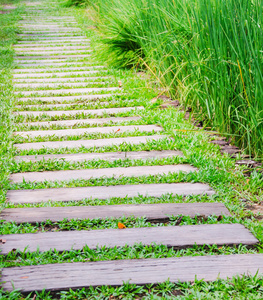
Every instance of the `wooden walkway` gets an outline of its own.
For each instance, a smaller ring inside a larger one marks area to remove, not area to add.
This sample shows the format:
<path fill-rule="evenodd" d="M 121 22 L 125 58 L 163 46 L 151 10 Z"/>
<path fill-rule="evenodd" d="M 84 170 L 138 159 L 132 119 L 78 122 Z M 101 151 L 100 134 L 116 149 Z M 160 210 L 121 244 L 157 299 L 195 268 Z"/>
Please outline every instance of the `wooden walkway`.
<path fill-rule="evenodd" d="M 154 282 L 165 282 L 168 278 L 172 282 L 181 282 L 199 280 L 214 281 L 219 278 L 224 279 L 238 275 L 249 275 L 253 276 L 258 273 L 263 274 L 263 254 L 249 254 L 245 255 L 218 255 L 155 259 L 141 259 L 91 262 L 53 264 L 34 266 L 30 266 L 7 268 L 3 270 L 1 279 L 5 282 L 3 286 L 5 290 L 19 289 L 24 292 L 39 291 L 43 289 L 51 291 L 65 290 L 71 288 L 78 288 L 103 285 L 117 286 L 128 282 L 132 284 L 150 284 Z"/>
<path fill-rule="evenodd" d="M 127 245 L 132 246 L 138 242 L 144 245 L 161 244 L 171 247 L 187 247 L 195 245 L 235 245 L 239 244 L 254 245 L 259 241 L 242 225 L 238 224 L 211 224 L 213 225 L 203 224 L 205 225 L 185 226 L 174 226 L 142 228 L 128 228 L 124 230 L 114 229 L 73 231 L 59 232 L 47 232 L 41 233 L 23 234 L 21 239 L 21 234 L 3 235 L 0 239 L 7 241 L 1 246 L 2 254 L 7 254 L 14 249 L 24 252 L 29 252 L 38 251 L 42 252 L 56 249 L 61 252 L 65 250 L 68 251 L 72 249 L 77 250 L 81 249 L 86 245 L 91 249 L 95 249 L 98 247 L 121 247 Z"/>
<path fill-rule="evenodd" d="M 10 178 L 13 188 L 7 192 L 7 202 L 14 207 L 2 210 L 0 220 L 6 222 L 38 224 L 45 221 L 56 222 L 65 220 L 106 219 L 120 219 L 126 217 L 145 218 L 150 222 L 169 222 L 169 217 L 176 216 L 202 217 L 217 216 L 219 220 L 231 214 L 223 204 L 214 202 L 210 197 L 216 193 L 206 182 L 196 182 L 200 171 L 195 167 L 185 163 L 173 163 L 172 159 L 184 161 L 184 149 L 173 149 L 173 139 L 158 125 L 144 121 L 145 106 L 119 103 L 118 96 L 126 93 L 104 66 L 94 64 L 90 42 L 78 27 L 73 16 L 54 16 L 40 5 L 39 9 L 28 8 L 20 26 L 23 32 L 19 36 L 19 41 L 14 47 L 17 54 L 15 61 L 16 67 L 12 73 L 17 103 L 13 114 L 18 128 L 14 135 L 16 153 L 15 162 L 18 166 L 59 166 L 51 171 L 44 171 L 40 168 L 35 172 L 13 173 Z M 103 285 L 121 285 L 125 282 L 143 284 L 163 282 L 168 279 L 173 282 L 182 281 L 192 281 L 196 278 L 210 281 L 235 275 L 263 273 L 263 254 L 250 254 L 246 255 L 218 255 L 153 259 L 101 261 L 13 267 L 2 269 L 1 280 L 3 289 L 9 291 L 16 289 L 26 292 L 46 290 L 53 291 Z M 136 228 L 46 232 L 0 235 L 0 253 L 6 255 L 14 249 L 27 252 L 56 250 L 61 252 L 88 246 L 91 250 L 100 247 L 121 247 L 126 245 L 132 248 L 135 244 L 150 245 L 155 244 L 178 248 L 184 248 L 196 245 L 255 245 L 259 241 L 241 224 L 217 224 L 196 225 L 140 227 Z M 206 196 L 206 202 L 174 203 L 173 196 Z M 88 162 L 99 163 L 103 161 L 117 166 L 91 168 Z M 131 204 L 106 205 L 109 200 L 120 199 Z M 144 197 L 160 201 L 155 204 L 144 203 Z M 141 178 L 152 180 L 142 184 Z M 61 164 L 67 164 L 67 169 L 61 169 Z M 113 179 L 118 181 L 116 185 L 110 183 Z M 69 186 L 74 181 L 77 186 Z"/>

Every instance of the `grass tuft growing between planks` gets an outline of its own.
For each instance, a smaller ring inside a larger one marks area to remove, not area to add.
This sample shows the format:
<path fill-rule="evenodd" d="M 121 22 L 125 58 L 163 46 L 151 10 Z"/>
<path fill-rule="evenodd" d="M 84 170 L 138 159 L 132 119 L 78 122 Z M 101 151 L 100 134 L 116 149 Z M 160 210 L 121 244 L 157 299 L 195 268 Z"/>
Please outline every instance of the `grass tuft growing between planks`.
<path fill-rule="evenodd" d="M 95 0 L 93 6 L 96 12 L 91 15 L 96 20 L 95 24 L 101 36 L 101 49 L 104 58 L 114 65 L 121 66 L 144 66 L 154 75 L 165 91 L 170 93 L 172 97 L 181 101 L 187 107 L 191 107 L 195 116 L 205 124 L 229 137 L 239 146 L 246 150 L 248 154 L 262 157 L 263 151 L 263 102 L 261 98 L 263 87 L 263 68 L 262 51 L 263 35 L 262 31 L 263 17 L 261 0 L 176 0 L 172 1 L 160 0 L 134 0 L 130 1 L 116 0 L 109 1 Z"/>

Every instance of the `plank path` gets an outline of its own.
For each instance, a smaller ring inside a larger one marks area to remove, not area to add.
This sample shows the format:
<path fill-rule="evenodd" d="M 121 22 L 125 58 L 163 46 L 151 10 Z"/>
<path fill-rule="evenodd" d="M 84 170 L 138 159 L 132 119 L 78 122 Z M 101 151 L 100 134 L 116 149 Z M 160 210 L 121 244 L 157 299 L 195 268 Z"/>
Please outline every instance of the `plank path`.
<path fill-rule="evenodd" d="M 15 162 L 19 170 L 29 170 L 12 174 L 10 179 L 15 187 L 7 192 L 8 207 L 0 213 L 0 221 L 19 224 L 49 222 L 53 226 L 59 222 L 79 221 L 97 219 L 110 219 L 117 223 L 121 218 L 144 218 L 149 222 L 163 223 L 163 226 L 144 225 L 123 229 L 111 228 L 84 230 L 10 234 L 0 235 L 0 249 L 4 255 L 12 251 L 69 251 L 73 249 L 126 246 L 133 248 L 135 244 L 149 245 L 160 244 L 170 247 L 183 248 L 199 245 L 254 245 L 259 242 L 242 224 L 212 224 L 165 226 L 164 222 L 169 222 L 175 217 L 179 225 L 184 216 L 207 218 L 211 216 L 223 218 L 232 216 L 224 204 L 214 202 L 210 197 L 216 193 L 207 183 L 193 180 L 200 170 L 188 164 L 184 156 L 184 149 L 176 149 L 173 145 L 173 140 L 159 124 L 145 122 L 143 118 L 146 108 L 129 100 L 130 105 L 125 107 L 119 99 L 127 95 L 114 76 L 114 72 L 95 62 L 89 40 L 78 26 L 74 18 L 65 13 L 59 16 L 41 1 L 36 9 L 29 3 L 20 25 L 22 33 L 18 35 L 19 40 L 14 49 L 17 54 L 13 79 L 17 104 L 13 113 L 18 130 L 14 134 L 16 153 Z M 196 278 L 210 281 L 235 275 L 263 273 L 263 258 L 262 254 L 243 255 L 220 255 L 150 259 L 64 263 L 44 265 L 23 266 L 4 268 L 1 273 L 2 289 L 9 291 L 16 289 L 26 292 L 45 290 L 52 291 L 103 285 L 121 285 L 125 282 L 143 284 L 163 282 L 168 279 L 173 282 L 182 281 L 192 281 Z M 175 202 L 194 195 L 200 200 L 186 203 Z M 100 167 L 101 162 L 108 162 L 111 167 Z M 158 150 L 148 151 L 156 145 Z M 140 183 L 140 176 L 147 180 Z M 69 186 L 74 179 L 76 186 Z M 182 176 L 187 179 L 175 181 Z M 93 134 L 100 136 L 94 140 Z"/>

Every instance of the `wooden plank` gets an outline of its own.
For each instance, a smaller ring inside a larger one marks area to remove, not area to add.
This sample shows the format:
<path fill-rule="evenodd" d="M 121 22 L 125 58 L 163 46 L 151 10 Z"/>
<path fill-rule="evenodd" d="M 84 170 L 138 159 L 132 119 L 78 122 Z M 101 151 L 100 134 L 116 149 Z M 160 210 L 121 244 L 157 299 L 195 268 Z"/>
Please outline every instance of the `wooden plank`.
<path fill-rule="evenodd" d="M 80 58 L 91 57 L 91 54 L 74 54 L 68 55 L 70 54 L 51 55 L 48 53 L 45 54 L 47 55 L 37 55 L 33 53 L 30 53 L 30 55 L 17 55 L 15 60 L 13 61 L 16 63 L 22 64 L 26 64 L 34 62 L 38 63 L 55 62 L 61 62 L 66 61 L 70 59 L 70 61 L 73 61 L 72 58 Z M 87 50 L 87 52 L 92 52 L 92 50 Z"/>
<path fill-rule="evenodd" d="M 119 126 L 100 127 L 82 128 L 68 129 L 54 130 L 41 130 L 27 131 L 15 132 L 14 134 L 25 138 L 48 137 L 52 136 L 61 137 L 80 135 L 97 134 L 111 134 L 136 131 L 141 132 L 160 132 L 163 130 L 160 126 L 152 125 L 123 125 Z"/>
<path fill-rule="evenodd" d="M 90 43 L 90 40 L 86 39 L 87 38 L 82 38 L 74 39 L 74 41 L 71 39 L 65 39 L 59 38 L 61 39 L 52 39 L 52 43 L 49 39 L 47 40 L 27 40 L 19 40 L 16 44 L 16 46 L 28 44 L 36 44 L 40 45 L 45 44 L 51 44 L 56 45 L 57 42 L 57 44 L 66 43 L 73 43 L 77 42 L 86 43 Z"/>
<path fill-rule="evenodd" d="M 102 66 L 84 66 L 86 67 L 80 66 L 76 66 L 78 67 L 71 67 L 66 69 L 59 67 L 54 67 L 46 69 L 34 68 L 24 68 L 20 69 L 18 68 L 11 71 L 14 73 L 12 77 L 16 77 L 18 75 L 24 75 L 22 74 L 16 74 L 17 73 L 30 73 L 26 76 L 29 76 L 34 73 L 33 77 L 38 75 L 34 75 L 36 74 L 40 74 L 44 76 L 45 74 L 49 74 L 49 76 L 52 76 L 52 73 L 57 74 L 59 74 L 59 72 L 70 74 L 72 72 L 76 72 L 76 70 L 84 70 L 86 70 L 82 72 L 89 72 L 92 70 L 96 70 L 98 73 L 98 69 L 101 73 L 101 69 L 103 69 L 106 67 Z M 63 72 L 61 71 L 62 69 L 63 71 Z M 79 73 L 81 71 L 77 72 Z"/>
<path fill-rule="evenodd" d="M 43 28 L 35 27 L 34 24 L 29 24 L 29 26 L 27 25 L 20 24 L 18 28 L 22 29 L 22 33 L 47 33 L 45 32 L 49 33 L 64 32 L 73 32 L 77 31 L 79 32 L 83 32 L 82 29 L 81 29 L 77 27 L 67 27 L 65 26 L 52 28 L 46 27 Z M 43 24 L 46 25 L 48 24 Z"/>
<path fill-rule="evenodd" d="M 90 45 L 90 42 L 86 40 L 78 40 L 70 41 L 72 40 L 62 41 L 52 41 L 52 43 L 43 40 L 41 41 L 18 41 L 20 42 L 14 45 L 17 48 L 36 47 L 45 47 L 45 46 L 49 47 L 53 46 L 53 47 L 69 45 L 70 46 L 76 46 L 80 45 L 82 46 L 86 45 Z"/>
<path fill-rule="evenodd" d="M 42 53 L 49 53 L 49 51 L 60 50 L 58 51 L 62 50 L 63 52 L 68 50 L 72 51 L 76 51 L 82 49 L 87 49 L 87 46 L 63 46 L 45 47 L 19 47 L 15 46 L 13 47 L 15 51 L 21 53 L 19 52 L 37 51 L 46 51 Z"/>
<path fill-rule="evenodd" d="M 81 87 L 91 85 L 96 85 L 94 84 L 100 85 L 104 85 L 107 83 L 100 81 L 93 81 L 89 82 L 85 81 L 86 82 L 60 82 L 56 83 L 52 82 L 48 83 L 15 83 L 12 85 L 16 88 L 36 88 L 41 87 L 50 88 L 54 88 L 62 86 L 65 87 Z"/>
<path fill-rule="evenodd" d="M 241 244 L 246 245 L 254 245 L 259 242 L 242 224 L 204 224 L 202 225 L 175 226 L 157 227 L 133 228 L 126 228 L 125 230 L 115 229 L 92 230 L 72 231 L 48 232 L 44 232 L 28 234 L 17 234 L 1 235 L 0 238 L 6 240 L 5 244 L 0 244 L 1 254 L 5 255 L 14 249 L 24 252 L 33 252 L 38 250 L 41 252 L 52 250 L 62 251 L 79 250 L 86 246 L 92 249 L 105 246 L 111 248 L 115 247 L 132 246 L 138 242 L 144 245 L 161 244 L 166 245 L 170 247 L 183 248 L 195 245 L 237 245 Z"/>
<path fill-rule="evenodd" d="M 43 103 L 57 101 L 55 102 L 68 101 L 73 101 L 90 100 L 94 100 L 108 98 L 114 95 L 112 94 L 97 94 L 92 95 L 85 95 L 67 96 L 62 96 L 56 97 L 58 96 L 42 97 L 25 97 L 19 98 L 20 103 L 21 102 L 30 101 L 40 101 Z"/>
<path fill-rule="evenodd" d="M 53 24 L 33 24 L 23 23 L 23 25 L 18 26 L 22 29 L 29 28 L 38 29 L 36 30 L 45 29 L 50 29 L 48 30 L 57 29 L 64 28 L 68 29 L 69 28 L 62 25 L 64 24 L 58 24 L 60 23 L 55 24 L 51 25 Z M 77 28 L 75 27 L 69 27 L 70 29 L 73 28 Z M 75 23 L 74 21 L 73 23 Z M 72 25 L 72 22 L 71 23 Z"/>
<path fill-rule="evenodd" d="M 2 273 L 3 289 L 9 291 L 16 289 L 20 290 L 25 293 L 44 290 L 53 291 L 86 287 L 107 285 L 114 286 L 121 286 L 125 282 L 140 285 L 160 283 L 169 280 L 171 282 L 183 282 L 199 280 L 210 281 L 215 281 L 218 279 L 225 279 L 239 275 L 253 276 L 258 273 L 260 277 L 263 273 L 263 254 L 237 254 L 235 255 L 217 255 L 186 257 L 177 257 L 158 259 L 141 259 L 88 262 L 49 264 L 45 265 L 3 268 Z"/>
<path fill-rule="evenodd" d="M 51 55 L 39 56 L 35 55 L 31 56 L 21 56 L 14 60 L 14 62 L 22 66 L 23 65 L 32 64 L 30 63 L 43 64 L 56 62 L 60 62 L 69 61 L 69 62 L 74 61 L 73 58 L 75 58 L 79 59 L 80 58 L 91 57 L 91 54 L 77 54 L 73 55 L 61 55 L 57 56 Z"/>
<path fill-rule="evenodd" d="M 84 36 L 80 35 L 84 33 L 80 30 L 74 30 L 72 31 L 55 31 L 57 32 L 47 31 L 33 32 L 27 33 L 17 34 L 18 38 L 22 38 L 23 39 L 24 37 L 35 38 L 39 38 L 46 37 L 44 38 L 53 37 L 75 37 L 77 33 L 79 38 Z M 60 27 L 56 28 L 54 29 L 60 29 L 58 28 Z M 40 30 L 42 29 L 40 28 L 39 28 Z"/>
<path fill-rule="evenodd" d="M 10 203 L 16 204 L 21 203 L 38 203 L 52 201 L 62 202 L 73 201 L 80 201 L 84 199 L 108 199 L 116 197 L 119 198 L 143 196 L 160 197 L 165 194 L 180 195 L 184 196 L 189 195 L 211 195 L 215 193 L 208 184 L 194 183 L 173 183 L 171 184 L 150 184 L 130 185 L 108 186 L 77 187 L 73 188 L 57 188 L 30 190 L 9 190 L 7 193 L 7 198 Z"/>
<path fill-rule="evenodd" d="M 75 219 L 98 219 L 113 218 L 130 217 L 132 216 L 137 218 L 144 217 L 149 221 L 156 221 L 163 222 L 169 220 L 169 216 L 176 216 L 180 215 L 193 217 L 198 216 L 208 217 L 213 215 L 218 216 L 222 215 L 227 216 L 231 215 L 223 203 L 212 203 L 206 202 L 204 203 L 163 203 L 153 204 L 111 205 L 89 206 L 74 206 L 58 207 L 18 208 L 4 209 L 0 215 L 0 220 L 5 220 L 6 222 L 27 223 L 38 223 L 50 220 L 53 222 Z"/>
<path fill-rule="evenodd" d="M 102 116 L 105 114 L 116 114 L 125 112 L 129 112 L 133 110 L 142 110 L 145 108 L 142 106 L 136 106 L 134 107 L 121 107 L 111 108 L 91 109 L 73 110 L 69 110 L 61 111 L 63 110 L 57 111 L 22 111 L 14 112 L 15 115 L 21 115 L 25 116 L 27 115 L 31 115 L 35 117 L 43 115 L 52 117 L 55 116 L 71 116 L 79 114 L 89 114 L 98 116 Z"/>
<path fill-rule="evenodd" d="M 89 77 L 66 77 L 61 78 L 55 77 L 57 78 L 27 78 L 17 79 L 13 79 L 13 82 L 18 83 L 28 82 L 31 83 L 39 83 L 43 82 L 47 83 L 56 82 L 54 83 L 64 82 L 70 83 L 68 82 L 81 82 L 92 83 L 93 80 L 108 79 L 111 77 L 107 76 L 98 76 L 94 77 L 89 76 Z"/>
<path fill-rule="evenodd" d="M 118 146 L 124 144 L 130 144 L 135 145 L 142 144 L 154 141 L 159 141 L 164 140 L 167 136 L 157 135 L 153 135 L 151 136 L 138 136 L 134 137 L 114 138 L 105 139 L 91 140 L 81 140 L 65 141 L 43 142 L 31 143 L 15 144 L 14 146 L 19 150 L 28 150 L 32 149 L 39 150 L 45 148 L 57 149 L 62 148 L 69 149 L 82 147 L 87 148 L 91 148 L 95 147 L 97 148 L 101 147 L 114 146 Z"/>
<path fill-rule="evenodd" d="M 85 36 L 71 36 L 70 38 L 68 37 L 58 37 L 60 36 L 54 37 L 50 37 L 46 36 L 48 37 L 39 37 L 33 38 L 35 37 L 30 37 L 29 39 L 25 38 L 22 38 L 18 43 L 18 44 L 22 42 L 23 41 L 27 42 L 32 41 L 36 41 L 45 40 L 50 43 L 52 43 L 51 41 L 55 40 L 56 42 L 61 41 L 68 41 L 72 42 L 73 40 L 76 41 L 91 41 L 87 39 L 86 40 Z"/>
<path fill-rule="evenodd" d="M 52 66 L 52 68 L 59 67 L 67 67 L 67 69 L 72 66 L 75 65 L 79 65 L 79 67 L 83 67 L 83 64 L 88 64 L 88 62 L 84 62 L 82 61 L 78 62 L 72 61 L 68 61 L 70 62 L 63 62 L 45 63 L 40 64 L 32 63 L 32 64 L 30 63 L 22 65 L 17 65 L 16 71 L 17 70 L 25 70 L 31 69 L 28 67 L 38 67 L 38 70 L 50 70 L 52 69 L 48 66 Z M 86 66 L 86 70 L 88 68 L 89 66 Z M 47 67 L 49 68 L 44 68 Z M 22 71 L 18 71 L 20 72 Z"/>
<path fill-rule="evenodd" d="M 77 103 L 77 102 L 74 103 L 70 102 L 72 103 L 60 104 L 39 104 L 33 105 L 29 104 L 17 105 L 16 104 L 15 109 L 26 109 L 24 108 L 30 109 L 34 108 L 39 109 L 41 108 L 42 110 L 44 109 L 57 108 L 61 108 L 70 107 L 74 105 L 77 106 L 82 105 L 81 103 Z M 41 124 L 43 122 L 36 122 L 34 123 L 39 123 Z M 25 124 L 23 123 L 15 123 L 18 124 Z M 30 124 L 32 123 L 28 123 L 26 124 Z M 103 101 L 102 103 L 104 103 Z M 47 123 L 49 123 L 48 121 Z"/>
<path fill-rule="evenodd" d="M 16 173 L 11 175 L 10 178 L 12 183 L 32 182 L 58 181 L 81 180 L 89 180 L 93 178 L 98 178 L 105 177 L 112 178 L 129 177 L 148 176 L 167 175 L 171 173 L 177 173 L 182 172 L 187 173 L 196 171 L 198 169 L 186 164 L 179 164 L 177 165 L 146 166 L 124 167 L 93 169 L 70 170 L 50 171 L 38 172 Z"/>
<path fill-rule="evenodd" d="M 121 159 L 121 160 L 128 159 L 140 159 L 145 160 L 165 158 L 176 156 L 183 156 L 183 153 L 181 151 L 167 150 L 160 151 L 146 151 L 124 152 L 116 152 L 94 153 L 85 153 L 69 154 L 47 155 L 36 155 L 20 156 L 16 156 L 15 159 L 18 162 L 33 162 L 45 160 L 59 160 L 73 162 L 82 162 L 90 160 L 102 160 L 113 161 Z"/>
<path fill-rule="evenodd" d="M 17 56 L 16 57 L 20 59 L 23 58 L 31 58 L 37 56 L 44 58 L 42 57 L 50 57 L 55 58 L 63 56 L 66 54 L 71 55 L 78 55 L 76 54 L 81 53 L 83 54 L 92 52 L 94 51 L 88 48 L 88 50 L 86 46 L 85 49 L 79 49 L 73 50 L 75 49 L 67 50 L 51 50 L 41 51 L 33 50 L 25 52 L 26 51 L 16 51 Z"/>
<path fill-rule="evenodd" d="M 69 28 L 65 27 L 55 28 L 52 30 L 53 29 L 41 28 L 23 27 L 23 34 L 43 34 L 59 33 L 57 34 L 64 33 L 80 33 L 83 31 L 78 28 Z M 18 27 L 22 28 L 21 26 Z"/>
<path fill-rule="evenodd" d="M 67 89 L 49 90 L 36 90 L 28 91 L 14 92 L 15 95 L 21 94 L 25 96 L 34 94 L 35 95 L 48 95 L 48 94 L 52 95 L 56 95 L 66 93 L 66 94 L 75 93 L 89 93 L 93 92 L 112 91 L 116 91 L 121 89 L 117 87 L 103 87 L 101 88 L 85 88 Z"/>
<path fill-rule="evenodd" d="M 108 118 L 89 119 L 85 119 L 65 120 L 56 121 L 38 122 L 31 122 L 26 124 L 29 126 L 37 126 L 41 127 L 46 126 L 51 126 L 55 125 L 64 126 L 74 126 L 79 125 L 77 126 L 82 126 L 86 124 L 93 125 L 97 124 L 97 125 L 101 124 L 114 123 L 132 121 L 136 121 L 140 120 L 140 117 L 110 117 Z M 45 105 L 45 107 L 59 106 L 56 104 L 54 105 Z M 60 105 L 68 106 L 75 105 L 73 104 L 62 104 Z M 18 123 L 15 125 L 19 125 L 20 126 L 24 124 L 22 123 Z M 80 103 L 76 103 L 77 106 Z"/>

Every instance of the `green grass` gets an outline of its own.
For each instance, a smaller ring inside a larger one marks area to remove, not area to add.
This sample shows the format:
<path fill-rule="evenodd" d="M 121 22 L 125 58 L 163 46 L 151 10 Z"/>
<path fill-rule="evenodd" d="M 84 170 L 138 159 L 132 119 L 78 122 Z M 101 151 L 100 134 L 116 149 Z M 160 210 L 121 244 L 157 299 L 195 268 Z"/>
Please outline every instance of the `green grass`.
<path fill-rule="evenodd" d="M 16 22 L 20 19 L 19 14 L 22 9 L 16 9 L 7 14 L 0 14 L 0 93 L 1 97 L 0 106 L 0 173 L 0 204 L 5 200 L 5 193 L 9 183 L 8 178 L 10 170 L 10 163 L 12 159 L 12 155 L 11 136 L 13 128 L 11 111 L 14 99 L 11 77 L 11 70 L 13 61 L 14 53 L 11 46 L 17 41 L 16 34 L 17 30 Z M 7 3 L 5 1 L 1 1 L 0 6 Z"/>

